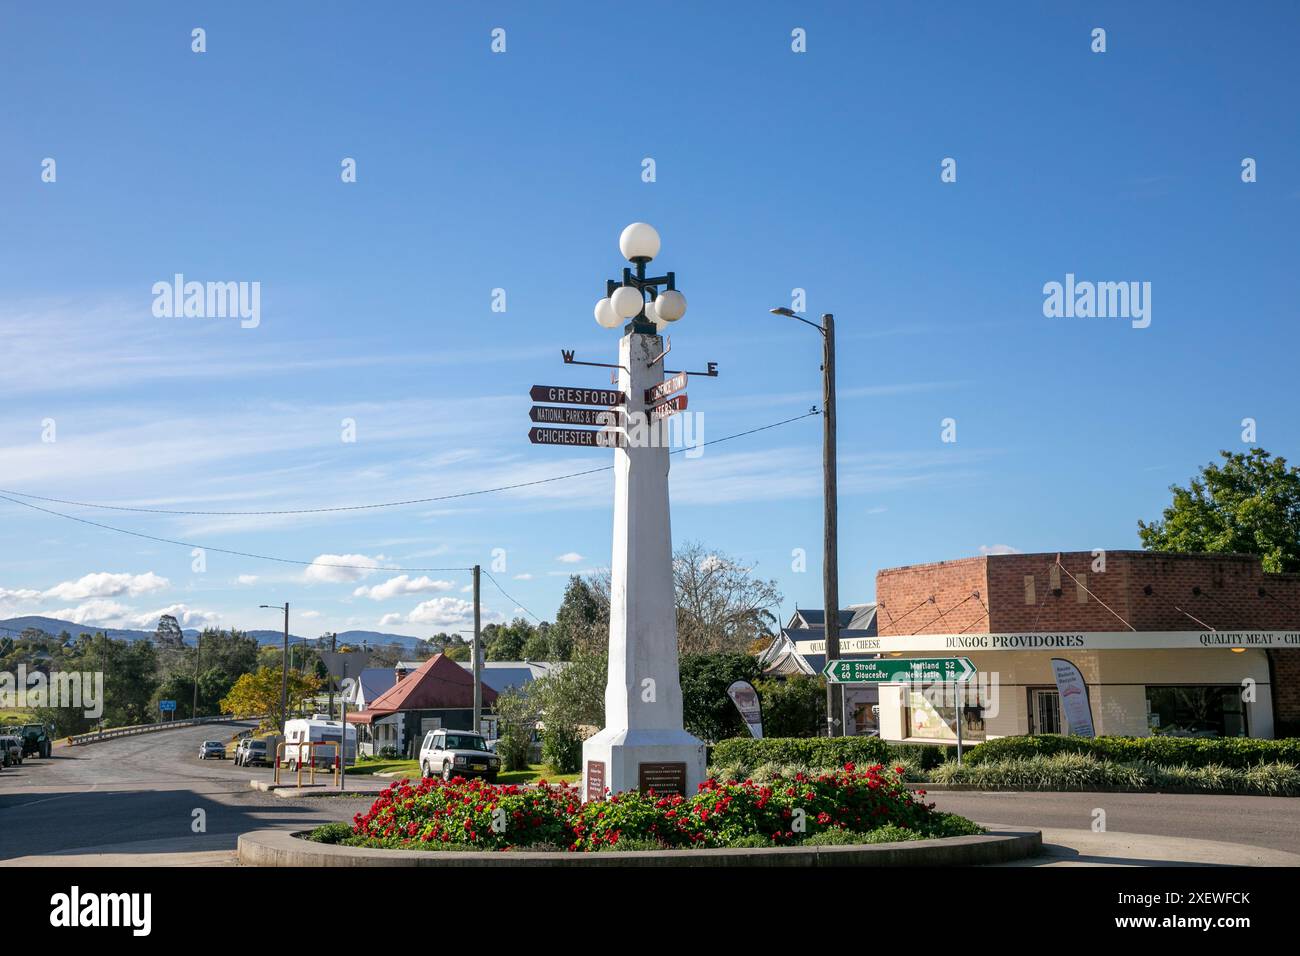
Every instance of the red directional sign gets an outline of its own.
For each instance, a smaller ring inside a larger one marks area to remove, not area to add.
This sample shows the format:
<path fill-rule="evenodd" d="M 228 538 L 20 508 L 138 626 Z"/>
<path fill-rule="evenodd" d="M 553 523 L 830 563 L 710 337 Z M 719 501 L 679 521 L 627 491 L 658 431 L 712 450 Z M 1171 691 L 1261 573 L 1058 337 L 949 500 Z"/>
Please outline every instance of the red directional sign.
<path fill-rule="evenodd" d="M 554 425 L 602 426 L 614 426 L 620 424 L 619 417 L 622 410 L 561 406 L 533 406 L 530 411 L 531 420 L 538 423 Z"/>
<path fill-rule="evenodd" d="M 624 447 L 624 433 L 615 431 L 574 429 L 543 427 L 536 427 L 529 430 L 530 441 L 535 444 L 563 445 L 581 447 Z"/>
<path fill-rule="evenodd" d="M 538 402 L 602 406 L 622 405 L 626 403 L 626 395 L 618 390 L 575 387 L 534 385 L 529 392 L 532 400 Z"/>
<path fill-rule="evenodd" d="M 671 395 L 687 387 L 688 373 L 683 371 L 644 391 L 646 404 L 652 404 L 667 396 Z"/>
<path fill-rule="evenodd" d="M 671 397 L 648 410 L 648 415 L 651 421 L 661 420 L 686 409 L 688 401 L 688 395 L 682 394 Z"/>

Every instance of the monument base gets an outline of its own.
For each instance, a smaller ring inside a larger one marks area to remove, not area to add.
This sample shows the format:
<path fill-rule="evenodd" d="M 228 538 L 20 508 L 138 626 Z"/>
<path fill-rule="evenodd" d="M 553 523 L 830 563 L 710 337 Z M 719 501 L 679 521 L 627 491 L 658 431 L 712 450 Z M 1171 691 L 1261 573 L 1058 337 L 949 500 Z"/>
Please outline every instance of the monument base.
<path fill-rule="evenodd" d="M 706 759 L 704 743 L 683 730 L 621 730 L 606 728 L 584 742 L 581 786 L 584 801 L 604 799 L 608 793 L 652 789 L 662 795 L 678 792 L 687 797 L 694 795 L 706 776 Z"/>

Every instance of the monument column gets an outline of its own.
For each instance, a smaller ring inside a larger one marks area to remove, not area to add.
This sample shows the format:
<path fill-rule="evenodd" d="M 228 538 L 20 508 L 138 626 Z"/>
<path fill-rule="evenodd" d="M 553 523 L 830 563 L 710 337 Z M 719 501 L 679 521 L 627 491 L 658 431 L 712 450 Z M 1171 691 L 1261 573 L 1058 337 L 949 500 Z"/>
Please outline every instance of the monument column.
<path fill-rule="evenodd" d="M 668 478 L 670 461 L 665 420 L 648 422 L 647 390 L 664 382 L 663 356 L 664 341 L 646 312 L 663 321 L 656 313 L 653 300 L 635 318 L 620 341 L 618 383 L 626 398 L 623 428 L 627 440 L 614 451 L 615 490 L 610 595 L 609 659 L 605 697 L 605 727 L 583 744 L 583 792 L 585 800 L 602 799 L 605 793 L 651 788 L 661 793 L 694 794 L 705 776 L 705 748 L 702 742 L 685 731 L 678 662 Z M 644 261 L 639 263 L 638 276 L 643 282 Z"/>

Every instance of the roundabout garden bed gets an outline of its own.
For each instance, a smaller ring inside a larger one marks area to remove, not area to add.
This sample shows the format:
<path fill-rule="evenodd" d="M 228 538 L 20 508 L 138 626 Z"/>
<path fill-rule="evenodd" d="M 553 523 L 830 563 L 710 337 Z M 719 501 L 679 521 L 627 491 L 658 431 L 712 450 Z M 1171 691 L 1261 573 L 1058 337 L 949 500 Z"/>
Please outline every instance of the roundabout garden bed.
<path fill-rule="evenodd" d="M 980 835 L 984 829 L 961 817 L 939 812 L 923 800 L 924 792 L 906 788 L 901 767 L 887 769 L 878 764 L 859 769 L 850 763 L 836 770 L 815 775 L 800 773 L 765 781 L 708 779 L 692 797 L 630 792 L 609 795 L 605 800 L 582 803 L 578 790 L 566 784 L 527 787 L 494 785 L 477 779 L 399 781 L 382 792 L 367 812 L 355 816 L 352 824 L 327 824 L 306 835 L 314 842 L 365 849 L 431 851 L 555 852 L 632 851 L 867 845 Z"/>

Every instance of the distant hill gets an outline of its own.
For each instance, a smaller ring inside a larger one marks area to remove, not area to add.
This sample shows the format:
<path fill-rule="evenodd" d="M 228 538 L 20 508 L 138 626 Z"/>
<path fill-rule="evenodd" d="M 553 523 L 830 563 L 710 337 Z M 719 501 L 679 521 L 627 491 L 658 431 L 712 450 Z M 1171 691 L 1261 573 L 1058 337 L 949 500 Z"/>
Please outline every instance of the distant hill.
<path fill-rule="evenodd" d="M 8 633 L 11 637 L 28 628 L 36 628 L 55 638 L 66 630 L 74 639 L 81 634 L 102 632 L 114 639 L 136 640 L 152 638 L 154 631 L 114 628 L 91 624 L 81 624 L 42 616 L 32 615 L 0 620 L 0 633 Z M 192 629 L 185 629 L 184 634 L 188 637 L 195 637 L 199 631 Z"/>
<path fill-rule="evenodd" d="M 80 624 L 42 616 L 32 615 L 0 620 L 0 633 L 16 637 L 19 632 L 28 628 L 36 628 L 53 637 L 65 631 L 75 638 L 81 634 L 102 632 L 114 639 L 131 641 L 152 638 L 154 631 L 114 628 L 91 624 Z M 395 643 L 411 649 L 423 646 L 425 642 L 422 638 L 371 631 L 353 630 L 339 633 L 337 643 L 354 645 L 366 643 L 371 646 Z M 283 631 L 269 630 L 249 630 L 247 634 L 262 645 L 275 645 L 283 642 Z M 321 638 L 308 638 L 290 633 L 290 642 L 300 643 L 305 639 L 309 645 L 317 645 Z M 200 633 L 196 628 L 184 629 L 185 637 L 193 639 Z"/>

